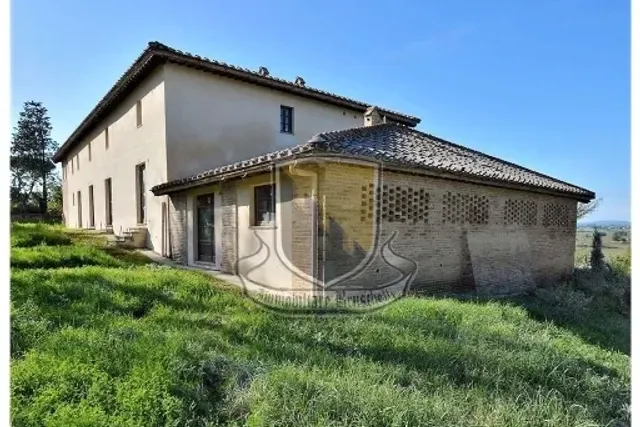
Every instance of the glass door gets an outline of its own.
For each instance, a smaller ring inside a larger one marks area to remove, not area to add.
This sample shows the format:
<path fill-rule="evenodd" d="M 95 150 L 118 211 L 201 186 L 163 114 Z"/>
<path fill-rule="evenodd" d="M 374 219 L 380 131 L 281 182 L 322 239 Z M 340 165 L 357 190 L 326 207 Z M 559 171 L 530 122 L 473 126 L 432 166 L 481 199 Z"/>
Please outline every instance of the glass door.
<path fill-rule="evenodd" d="M 197 261 L 215 263 L 215 246 L 214 239 L 215 235 L 214 228 L 214 194 L 208 194 L 197 197 Z"/>

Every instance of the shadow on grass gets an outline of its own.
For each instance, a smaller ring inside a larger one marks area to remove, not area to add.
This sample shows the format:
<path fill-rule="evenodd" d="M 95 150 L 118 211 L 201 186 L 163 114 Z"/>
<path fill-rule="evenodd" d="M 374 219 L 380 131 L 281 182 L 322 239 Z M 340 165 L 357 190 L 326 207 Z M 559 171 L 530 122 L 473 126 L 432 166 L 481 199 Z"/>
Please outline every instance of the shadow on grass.
<path fill-rule="evenodd" d="M 276 364 L 287 363 L 328 367 L 354 357 L 402 370 L 407 375 L 400 386 L 432 387 L 431 381 L 449 383 L 461 388 L 473 387 L 508 399 L 522 393 L 561 394 L 568 405 L 578 405 L 588 409 L 593 418 L 604 424 L 621 416 L 620 411 L 629 400 L 628 378 L 610 367 L 561 352 L 550 345 L 530 344 L 510 337 L 487 335 L 482 331 L 462 327 L 455 322 L 435 318 L 422 324 L 383 314 L 363 317 L 358 326 L 341 328 L 334 318 L 327 323 L 323 318 L 307 320 L 318 323 L 316 327 L 297 327 L 300 320 L 293 322 L 263 322 L 260 327 L 252 326 L 251 332 L 226 325 L 216 325 L 216 331 L 222 331 L 232 345 L 249 349 L 261 360 L 270 360 Z M 339 334 L 317 337 L 321 333 L 332 329 Z M 427 382 L 411 383 L 415 378 L 430 378 Z"/>

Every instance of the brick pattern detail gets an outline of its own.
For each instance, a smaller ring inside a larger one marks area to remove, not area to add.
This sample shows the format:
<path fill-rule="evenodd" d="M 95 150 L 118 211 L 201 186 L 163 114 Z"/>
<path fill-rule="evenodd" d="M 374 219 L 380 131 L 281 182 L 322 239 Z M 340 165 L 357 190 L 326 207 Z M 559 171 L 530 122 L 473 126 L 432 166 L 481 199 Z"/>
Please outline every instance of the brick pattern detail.
<path fill-rule="evenodd" d="M 365 187 L 366 199 L 367 203 L 372 203 L 373 195 L 374 172 L 373 168 L 336 163 L 323 166 L 319 172 L 318 205 L 318 259 L 318 268 L 324 273 L 319 275 L 327 281 L 351 270 L 363 260 L 372 246 L 374 240 L 373 227 L 374 220 L 373 215 L 362 216 L 363 187 Z"/>
<path fill-rule="evenodd" d="M 488 199 L 485 195 L 453 193 L 449 191 L 443 194 L 443 205 L 442 222 L 454 224 L 469 224 L 486 225 L 489 221 L 489 206 Z"/>
<path fill-rule="evenodd" d="M 169 226 L 171 258 L 177 262 L 183 264 L 187 264 L 187 200 L 185 192 L 169 196 Z"/>
<path fill-rule="evenodd" d="M 237 256 L 237 189 L 233 183 L 229 182 L 224 185 L 221 195 L 221 217 L 222 223 L 221 238 L 222 254 L 220 264 L 220 270 L 226 273 L 237 274 L 236 268 Z"/>
<path fill-rule="evenodd" d="M 516 199 L 506 199 L 504 207 L 504 225 L 536 226 L 537 222 L 537 206 L 536 202 L 532 200 Z"/>
<path fill-rule="evenodd" d="M 418 222 L 428 223 L 429 194 L 424 188 L 416 189 L 405 186 L 390 186 L 385 183 L 382 187 L 381 212 L 381 220 L 389 222 L 408 222 L 415 224 Z"/>
<path fill-rule="evenodd" d="M 313 267 L 312 246 L 311 248 L 312 234 L 317 231 L 314 230 L 312 220 L 313 216 L 314 204 L 312 197 L 312 178 L 303 176 L 292 176 L 291 182 L 292 188 L 292 217 L 291 221 L 292 245 L 291 260 L 294 265 L 304 273 L 310 276 L 314 275 Z M 309 288 L 309 283 L 294 274 L 292 277 L 292 286 L 295 290 Z"/>
<path fill-rule="evenodd" d="M 369 183 L 368 185 L 364 185 L 360 188 L 362 188 L 362 197 L 361 195 L 362 203 L 361 201 L 362 208 L 360 212 L 361 216 L 361 222 L 372 221 L 375 209 L 374 202 L 374 183 Z M 380 189 L 377 189 L 377 194 L 380 195 Z"/>
<path fill-rule="evenodd" d="M 443 218 L 443 221 L 381 221 L 380 226 L 380 241 L 385 241 L 394 231 L 397 235 L 391 246 L 398 255 L 412 259 L 419 265 L 411 292 L 423 294 L 453 293 L 471 291 L 485 295 L 523 293 L 535 283 L 556 280 L 572 271 L 575 247 L 576 200 L 537 193 L 478 185 L 456 181 L 383 171 L 380 215 L 385 209 L 384 188 L 404 188 L 423 189 L 430 197 L 428 212 L 430 218 Z M 373 241 L 371 222 L 362 223 L 362 201 L 369 202 L 369 186 L 374 176 L 361 166 L 342 164 L 326 166 L 327 171 L 319 177 L 320 197 L 326 196 L 326 211 L 328 222 L 326 266 L 329 278 L 348 271 L 364 258 Z M 359 284 L 365 287 L 397 277 L 397 273 L 377 257 L 364 273 L 357 278 Z M 568 214 L 568 224 L 551 228 L 543 226 L 544 208 L 546 204 L 562 206 L 559 210 Z M 506 221 L 513 221 L 512 225 L 505 225 L 505 206 L 511 207 Z M 318 240 L 318 253 L 322 253 L 322 241 Z"/>
<path fill-rule="evenodd" d="M 545 203 L 544 207 L 542 223 L 544 227 L 561 227 L 568 228 L 571 222 L 569 212 L 569 208 L 566 204 L 550 203 Z"/>

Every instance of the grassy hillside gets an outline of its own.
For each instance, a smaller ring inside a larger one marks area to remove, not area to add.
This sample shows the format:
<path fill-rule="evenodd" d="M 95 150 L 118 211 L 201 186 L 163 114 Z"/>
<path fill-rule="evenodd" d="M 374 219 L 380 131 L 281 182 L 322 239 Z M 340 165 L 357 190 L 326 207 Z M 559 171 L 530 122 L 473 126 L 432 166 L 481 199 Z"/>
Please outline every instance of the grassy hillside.
<path fill-rule="evenodd" d="M 562 295 L 550 290 L 534 298 L 498 302 L 407 298 L 374 313 L 364 315 L 292 318 L 264 312 L 234 289 L 204 274 L 161 267 L 126 251 L 110 251 L 102 246 L 100 237 L 70 233 L 59 227 L 14 224 L 12 238 L 11 311 L 11 415 L 14 426 L 175 426 L 249 425 L 254 426 L 325 426 L 502 425 L 508 426 L 627 425 L 630 381 L 628 316 L 566 285 Z"/>
<path fill-rule="evenodd" d="M 608 229 L 604 230 L 598 230 L 607 234 L 602 237 L 603 247 L 603 252 L 607 261 L 612 261 L 615 257 L 625 255 L 630 249 L 630 241 L 625 242 L 613 241 L 612 238 L 616 230 L 617 229 Z M 585 264 L 585 260 L 587 260 L 591 249 L 593 230 L 589 229 L 579 229 L 576 233 L 576 254 L 575 252 L 576 263 L 580 265 Z M 626 229 L 620 231 L 625 231 L 629 233 L 628 237 L 630 238 L 630 230 Z"/>

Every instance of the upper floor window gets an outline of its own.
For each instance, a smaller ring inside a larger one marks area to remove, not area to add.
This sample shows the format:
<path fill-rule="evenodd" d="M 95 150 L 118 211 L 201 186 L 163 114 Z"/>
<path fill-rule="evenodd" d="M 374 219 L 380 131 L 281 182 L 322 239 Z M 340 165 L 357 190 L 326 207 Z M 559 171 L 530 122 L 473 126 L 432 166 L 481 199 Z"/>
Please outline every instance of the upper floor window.
<path fill-rule="evenodd" d="M 76 154 L 76 168 L 79 172 L 80 168 L 79 159 L 79 154 Z"/>
<path fill-rule="evenodd" d="M 142 118 L 142 101 L 140 100 L 138 100 L 136 104 L 136 119 L 137 127 L 141 127 L 143 123 Z"/>
<path fill-rule="evenodd" d="M 62 162 L 62 178 L 66 180 L 67 164 L 66 162 Z"/>
<path fill-rule="evenodd" d="M 75 170 L 74 167 L 74 159 L 72 156 L 71 161 L 71 170 L 72 174 L 73 174 Z"/>
<path fill-rule="evenodd" d="M 89 142 L 88 145 L 88 159 L 90 163 L 92 161 L 92 157 L 91 142 Z"/>
<path fill-rule="evenodd" d="M 109 148 L 109 127 L 105 128 L 105 150 L 108 150 Z"/>
<path fill-rule="evenodd" d="M 273 225 L 275 222 L 275 184 L 267 184 L 254 187 L 254 212 L 253 225 L 258 226 Z"/>
<path fill-rule="evenodd" d="M 282 133 L 286 133 L 293 134 L 293 107 L 281 106 L 280 128 Z"/>

